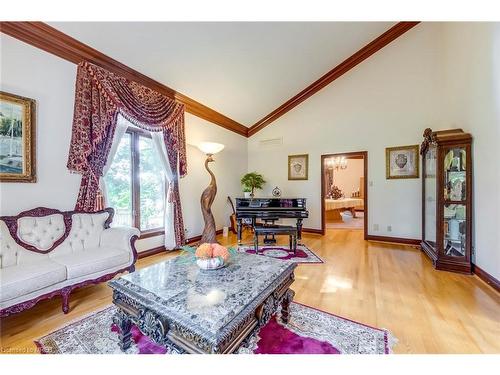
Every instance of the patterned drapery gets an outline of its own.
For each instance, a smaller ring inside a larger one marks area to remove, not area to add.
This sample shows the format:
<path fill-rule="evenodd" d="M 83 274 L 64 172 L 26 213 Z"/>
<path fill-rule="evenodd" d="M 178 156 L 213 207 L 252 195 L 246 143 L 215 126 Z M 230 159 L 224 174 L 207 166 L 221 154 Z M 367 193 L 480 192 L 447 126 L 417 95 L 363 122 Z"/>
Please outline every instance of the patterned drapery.
<path fill-rule="evenodd" d="M 182 213 L 180 201 L 178 174 L 174 172 L 172 181 L 169 182 L 168 196 L 167 197 L 168 201 L 173 204 L 174 214 L 174 220 L 175 234 L 176 244 L 184 243 L 185 237 Z M 177 165 L 178 161 L 179 154 L 174 151 L 176 147 L 172 148 L 166 147 L 168 158 L 169 163 L 172 168 Z M 163 133 L 165 142 L 167 142 L 166 139 L 175 139 L 184 138 L 184 136 L 169 134 L 176 130 L 168 130 Z M 184 132 L 184 129 L 180 130 L 180 131 Z"/>
<path fill-rule="evenodd" d="M 140 128 L 153 132 L 163 132 L 165 144 L 173 167 L 178 169 L 180 177 L 187 175 L 187 167 L 184 125 L 184 105 L 138 83 L 127 79 L 88 62 L 83 62 L 78 65 L 76 84 L 73 125 L 67 167 L 72 172 L 82 174 L 82 180 L 75 210 L 94 212 L 98 203 L 99 180 L 102 176 L 112 143 L 118 115 L 122 115 L 128 120 Z M 182 217 L 178 185 L 173 186 L 173 198 L 176 202 L 176 221 L 182 225 Z M 184 236 L 184 229 L 178 227 L 176 235 L 180 241 Z"/>

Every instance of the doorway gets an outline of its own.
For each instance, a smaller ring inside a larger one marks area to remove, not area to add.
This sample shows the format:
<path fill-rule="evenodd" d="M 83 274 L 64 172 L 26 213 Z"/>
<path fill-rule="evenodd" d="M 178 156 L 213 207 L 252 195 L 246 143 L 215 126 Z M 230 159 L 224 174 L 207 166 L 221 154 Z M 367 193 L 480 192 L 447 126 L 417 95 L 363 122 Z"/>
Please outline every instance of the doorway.
<path fill-rule="evenodd" d="M 345 152 L 344 153 L 326 154 L 321 156 L 321 202 L 322 234 L 324 235 L 327 229 L 344 229 L 363 230 L 365 241 L 367 237 L 368 221 L 368 191 L 367 187 L 368 169 L 368 155 L 367 151 Z"/>

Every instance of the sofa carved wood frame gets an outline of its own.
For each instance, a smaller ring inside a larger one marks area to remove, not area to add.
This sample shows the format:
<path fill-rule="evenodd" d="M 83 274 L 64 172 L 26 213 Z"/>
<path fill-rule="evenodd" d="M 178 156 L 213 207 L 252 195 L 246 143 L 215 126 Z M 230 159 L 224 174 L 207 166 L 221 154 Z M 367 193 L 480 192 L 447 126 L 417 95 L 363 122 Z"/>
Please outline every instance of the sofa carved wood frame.
<path fill-rule="evenodd" d="M 38 208 L 22 212 L 15 216 L 0 216 L 0 220 L 3 220 L 7 226 L 12 237 L 17 244 L 27 250 L 42 254 L 47 254 L 63 243 L 70 233 L 72 224 L 72 215 L 77 214 L 86 214 L 90 212 L 78 211 L 64 211 L 43 207 L 36 207 Z M 25 217 L 42 217 L 61 213 L 63 217 L 65 228 L 64 234 L 47 250 L 41 250 L 22 241 L 18 236 L 18 219 Z M 62 296 L 62 309 L 65 315 L 69 312 L 69 297 L 71 292 L 78 288 L 103 282 L 110 280 L 119 274 L 127 271 L 134 272 L 138 254 L 134 244 L 139 237 L 135 235 L 130 238 L 130 244 L 133 254 L 133 259 L 131 265 L 125 268 L 99 277 L 95 279 L 85 280 L 81 282 L 58 289 L 32 299 L 0 310 L 0 318 L 15 314 L 32 307 L 40 301 L 58 296 Z M 114 214 L 114 208 L 106 208 L 106 209 L 91 213 L 96 214 L 108 212 L 109 216 L 104 225 L 104 229 L 108 229 L 112 221 Z"/>

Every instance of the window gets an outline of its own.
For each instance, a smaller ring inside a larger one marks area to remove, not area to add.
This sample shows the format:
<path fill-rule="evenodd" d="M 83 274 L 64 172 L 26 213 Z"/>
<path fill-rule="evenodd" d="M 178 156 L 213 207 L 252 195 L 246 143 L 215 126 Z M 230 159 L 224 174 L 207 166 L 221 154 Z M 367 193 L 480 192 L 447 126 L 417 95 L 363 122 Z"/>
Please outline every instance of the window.
<path fill-rule="evenodd" d="M 138 137 L 139 149 L 139 188 L 140 226 L 140 230 L 146 230 L 164 227 L 164 208 L 165 186 L 162 167 L 158 158 L 158 154 L 154 146 L 151 138 L 141 136 Z"/>
<path fill-rule="evenodd" d="M 111 166 L 105 177 L 109 205 L 115 209 L 114 225 L 124 225 L 135 226 L 143 232 L 155 232 L 164 227 L 165 184 L 164 175 L 158 155 L 149 133 L 140 129 L 129 127 L 120 142 Z"/>
<path fill-rule="evenodd" d="M 129 226 L 134 226 L 133 216 L 132 181 L 132 133 L 125 133 L 120 141 L 119 145 L 111 166 L 105 177 L 108 203 L 115 211 L 115 215 L 113 219 L 113 224 L 118 226 L 122 225 Z"/>

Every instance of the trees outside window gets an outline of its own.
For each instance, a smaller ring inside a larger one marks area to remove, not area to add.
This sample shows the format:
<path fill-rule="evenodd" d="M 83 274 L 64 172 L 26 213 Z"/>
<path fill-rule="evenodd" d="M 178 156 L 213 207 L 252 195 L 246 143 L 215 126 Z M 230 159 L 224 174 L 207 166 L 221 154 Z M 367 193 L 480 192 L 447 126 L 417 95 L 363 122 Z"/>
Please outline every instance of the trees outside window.
<path fill-rule="evenodd" d="M 128 225 L 137 227 L 143 233 L 158 231 L 164 227 L 165 184 L 164 175 L 159 158 L 149 133 L 137 128 L 129 127 L 120 142 L 111 166 L 105 177 L 107 189 L 108 204 L 115 209 L 114 225 Z"/>

